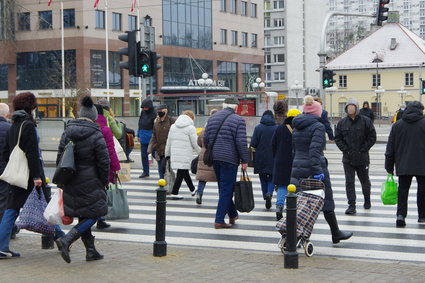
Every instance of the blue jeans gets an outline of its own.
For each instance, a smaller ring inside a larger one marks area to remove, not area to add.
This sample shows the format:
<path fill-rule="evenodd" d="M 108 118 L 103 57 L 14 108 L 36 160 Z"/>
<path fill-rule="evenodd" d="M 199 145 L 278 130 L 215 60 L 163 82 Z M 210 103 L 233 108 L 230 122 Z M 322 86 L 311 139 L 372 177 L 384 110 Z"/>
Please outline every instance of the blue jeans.
<path fill-rule="evenodd" d="M 143 169 L 143 173 L 147 175 L 149 175 L 149 163 L 147 150 L 148 148 L 148 144 L 141 144 L 141 158 Z"/>
<path fill-rule="evenodd" d="M 0 225 L 0 251 L 9 251 L 9 247 L 10 237 L 16 220 L 19 214 L 19 210 L 12 209 L 8 209 L 4 212 Z"/>
<path fill-rule="evenodd" d="M 165 157 L 161 157 L 159 161 L 157 161 L 158 167 L 158 171 L 160 179 L 164 179 L 164 175 L 165 173 L 162 169 L 162 165 L 161 167 L 162 162 Z"/>
<path fill-rule="evenodd" d="M 128 148 L 125 149 L 126 158 L 127 156 L 127 161 L 128 161 L 132 160 L 130 159 L 130 155 L 133 150 L 133 147 L 130 147 Z"/>
<path fill-rule="evenodd" d="M 276 206 L 280 206 L 284 207 L 284 205 L 287 193 L 288 193 L 287 186 L 278 186 L 276 201 Z"/>
<path fill-rule="evenodd" d="M 215 223 L 219 223 L 221 224 L 225 223 L 224 219 L 226 214 L 231 218 L 235 218 L 238 214 L 233 199 L 234 185 L 236 181 L 237 173 L 238 166 L 233 164 L 221 161 L 214 161 L 213 167 L 217 178 L 219 190 L 219 199 L 217 207 L 216 214 Z"/>
<path fill-rule="evenodd" d="M 100 218 L 79 218 L 79 223 L 73 227 L 80 233 L 80 235 L 89 230 L 99 219 Z"/>
<path fill-rule="evenodd" d="M 198 184 L 197 194 L 198 194 L 202 195 L 207 182 L 205 181 L 199 181 Z"/>
<path fill-rule="evenodd" d="M 261 184 L 262 193 L 263 195 L 263 199 L 265 199 L 268 195 L 272 196 L 273 194 L 274 189 L 274 185 L 272 182 L 272 175 L 270 174 L 260 173 L 259 176 Z"/>

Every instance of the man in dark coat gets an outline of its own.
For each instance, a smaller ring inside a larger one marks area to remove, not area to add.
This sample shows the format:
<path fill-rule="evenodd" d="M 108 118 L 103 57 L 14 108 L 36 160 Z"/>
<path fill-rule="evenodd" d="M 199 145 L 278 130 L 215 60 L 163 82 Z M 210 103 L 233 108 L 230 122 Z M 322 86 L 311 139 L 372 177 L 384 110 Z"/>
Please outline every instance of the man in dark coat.
<path fill-rule="evenodd" d="M 277 127 L 273 116 L 273 112 L 267 109 L 263 114 L 263 115 L 260 121 L 260 124 L 255 127 L 250 146 L 255 149 L 255 154 L 259 157 L 254 159 L 254 173 L 259 174 L 263 196 L 263 199 L 266 200 L 265 207 L 266 205 L 266 209 L 270 209 L 271 205 L 271 201 L 274 189 L 274 185 L 272 181 L 273 165 L 272 138 Z"/>
<path fill-rule="evenodd" d="M 359 114 L 359 109 L 357 99 L 350 98 L 347 103 L 345 110 L 348 115 L 339 121 L 336 128 L 335 141 L 338 147 L 343 153 L 343 163 L 346 181 L 346 193 L 349 205 L 345 213 L 348 214 L 356 214 L 356 208 L 355 175 L 356 172 L 361 183 L 364 200 L 364 208 L 369 210 L 371 206 L 370 195 L 371 185 L 369 177 L 369 151 L 376 141 L 376 133 L 372 121 L 367 117 Z"/>
<path fill-rule="evenodd" d="M 368 100 L 363 102 L 363 107 L 359 112 L 360 115 L 368 117 L 372 122 L 373 124 L 374 120 L 374 114 L 372 110 L 370 108 Z"/>
<path fill-rule="evenodd" d="M 248 154 L 246 134 L 246 127 L 245 120 L 235 113 L 239 103 L 238 99 L 234 97 L 227 97 L 223 104 L 223 109 L 209 118 L 205 131 L 204 142 L 206 147 L 213 143 L 215 136 L 217 136 L 214 145 L 212 149 L 214 162 L 213 166 L 217 177 L 219 189 L 219 198 L 214 225 L 216 229 L 225 228 L 230 228 L 236 221 L 239 217 L 234 204 L 233 199 L 234 185 L 236 181 L 238 166 L 242 163 L 242 168 L 246 171 L 248 160 Z M 229 217 L 229 224 L 225 223 L 224 219 L 227 213 Z"/>
<path fill-rule="evenodd" d="M 8 131 L 10 127 L 10 123 L 7 120 L 9 113 L 9 109 L 8 105 L 4 103 L 0 103 L 0 175 L 2 174 L 7 164 L 3 159 L 1 155 L 6 144 L 6 136 Z M 9 184 L 1 180 L 0 181 L 0 223 L 2 218 L 3 213 L 6 209 L 7 205 L 7 198 L 9 190 Z"/>
<path fill-rule="evenodd" d="M 142 110 L 140 114 L 138 125 L 138 139 L 140 143 L 141 149 L 141 157 L 143 169 L 143 173 L 138 178 L 144 178 L 149 177 L 150 171 L 149 173 L 148 146 L 151 139 L 154 125 L 157 114 L 153 106 L 153 102 L 149 97 L 143 100 L 141 106 Z"/>
<path fill-rule="evenodd" d="M 414 101 L 409 104 L 403 114 L 402 118 L 393 125 L 389 137 L 385 154 L 385 169 L 389 174 L 393 174 L 395 164 L 396 173 L 399 178 L 396 227 L 405 227 L 405 217 L 407 216 L 408 200 L 408 196 L 411 182 L 414 175 L 417 181 L 417 197 L 418 223 L 425 223 L 425 148 L 422 143 L 425 139 L 425 120 L 423 115 L 424 107 L 422 103 L 418 101 Z"/>

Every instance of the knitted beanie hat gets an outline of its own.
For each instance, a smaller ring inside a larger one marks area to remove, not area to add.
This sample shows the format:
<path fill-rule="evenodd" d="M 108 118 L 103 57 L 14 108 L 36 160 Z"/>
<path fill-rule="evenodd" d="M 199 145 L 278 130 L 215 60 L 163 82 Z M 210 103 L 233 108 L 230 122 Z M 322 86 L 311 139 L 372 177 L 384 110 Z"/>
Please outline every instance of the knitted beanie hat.
<path fill-rule="evenodd" d="M 110 108 L 110 103 L 107 99 L 103 98 L 99 100 L 98 99 L 97 104 L 101 105 L 104 109 L 109 110 Z"/>
<path fill-rule="evenodd" d="M 322 109 L 321 104 L 314 100 L 314 98 L 310 95 L 308 95 L 304 97 L 304 105 L 303 112 L 306 114 L 311 114 L 320 117 L 322 113 Z"/>
<path fill-rule="evenodd" d="M 90 96 L 85 96 L 82 100 L 80 109 L 79 114 L 80 118 L 87 118 L 93 121 L 96 121 L 98 117 L 98 112 L 95 106 L 94 105 L 93 101 Z"/>
<path fill-rule="evenodd" d="M 287 116 L 288 117 L 295 117 L 301 114 L 301 112 L 297 109 L 292 109 L 288 111 Z"/>

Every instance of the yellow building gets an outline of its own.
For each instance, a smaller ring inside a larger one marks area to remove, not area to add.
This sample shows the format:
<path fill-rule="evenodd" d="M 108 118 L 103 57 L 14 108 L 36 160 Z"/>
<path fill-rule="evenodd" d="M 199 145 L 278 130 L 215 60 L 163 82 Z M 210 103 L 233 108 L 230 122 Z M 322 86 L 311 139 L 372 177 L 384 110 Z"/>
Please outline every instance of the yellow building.
<path fill-rule="evenodd" d="M 327 64 L 326 67 L 336 73 L 335 78 L 334 89 L 326 89 L 326 108 L 332 117 L 343 116 L 346 102 L 352 97 L 358 99 L 361 108 L 364 101 L 368 101 L 376 116 L 385 118 L 390 117 L 399 109 L 400 105 L 410 101 L 423 99 L 420 94 L 422 73 L 422 68 L 425 68 L 425 41 L 402 25 L 398 23 L 388 23 L 383 26 Z"/>

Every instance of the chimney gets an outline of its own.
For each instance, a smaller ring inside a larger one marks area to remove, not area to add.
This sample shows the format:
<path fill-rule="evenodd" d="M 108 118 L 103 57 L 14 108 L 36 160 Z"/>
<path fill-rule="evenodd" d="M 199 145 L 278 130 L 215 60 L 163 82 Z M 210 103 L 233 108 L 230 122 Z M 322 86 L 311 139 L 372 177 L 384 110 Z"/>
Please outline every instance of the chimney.
<path fill-rule="evenodd" d="M 398 44 L 396 40 L 396 38 L 391 38 L 390 49 L 391 50 L 395 50 Z"/>

